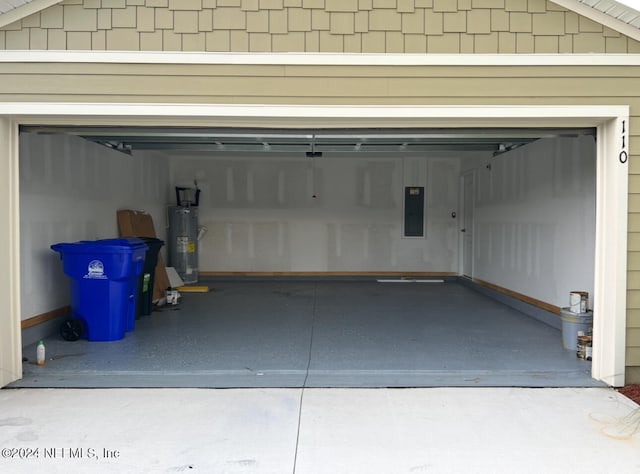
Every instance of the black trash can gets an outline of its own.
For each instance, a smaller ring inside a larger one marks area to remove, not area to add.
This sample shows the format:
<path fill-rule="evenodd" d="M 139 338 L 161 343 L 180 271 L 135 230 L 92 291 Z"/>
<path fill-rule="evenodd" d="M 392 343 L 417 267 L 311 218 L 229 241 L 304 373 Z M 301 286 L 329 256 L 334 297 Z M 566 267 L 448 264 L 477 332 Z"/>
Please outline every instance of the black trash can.
<path fill-rule="evenodd" d="M 164 244 L 162 240 L 150 237 L 139 237 L 148 247 L 145 258 L 143 270 L 139 278 L 138 287 L 138 294 L 137 320 L 141 316 L 150 315 L 152 311 L 152 304 L 154 288 L 155 271 L 160 250 Z"/>

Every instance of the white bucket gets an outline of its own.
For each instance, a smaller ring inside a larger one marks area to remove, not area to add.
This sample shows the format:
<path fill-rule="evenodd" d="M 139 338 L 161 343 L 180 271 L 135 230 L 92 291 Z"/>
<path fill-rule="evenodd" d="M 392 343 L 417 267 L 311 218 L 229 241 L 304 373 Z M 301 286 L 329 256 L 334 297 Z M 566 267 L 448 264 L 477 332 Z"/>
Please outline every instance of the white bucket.
<path fill-rule="evenodd" d="M 593 312 L 576 313 L 570 310 L 570 308 L 562 308 L 561 314 L 563 347 L 568 350 L 576 351 L 577 347 L 579 333 L 588 334 L 593 322 Z"/>

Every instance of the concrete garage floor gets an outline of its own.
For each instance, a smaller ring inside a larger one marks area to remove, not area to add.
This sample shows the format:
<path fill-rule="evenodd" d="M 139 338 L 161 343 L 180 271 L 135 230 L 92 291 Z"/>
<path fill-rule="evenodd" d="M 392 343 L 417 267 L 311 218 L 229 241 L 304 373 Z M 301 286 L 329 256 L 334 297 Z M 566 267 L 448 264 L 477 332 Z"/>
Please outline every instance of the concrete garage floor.
<path fill-rule="evenodd" d="M 8 474 L 29 472 L 66 473 L 163 473 L 188 472 L 238 474 L 307 474 L 520 473 L 573 473 L 588 474 L 640 472 L 640 407 L 609 388 L 465 388 L 381 389 L 242 389 L 220 390 L 184 389 L 56 389 L 0 390 L 0 449 L 0 472 Z"/>
<path fill-rule="evenodd" d="M 590 378 L 591 363 L 576 359 L 575 352 L 562 349 L 561 331 L 454 281 L 442 283 L 378 283 L 374 281 L 259 281 L 209 281 L 213 291 L 207 294 L 184 294 L 182 303 L 176 307 L 167 307 L 137 321 L 136 329 L 122 340 L 110 342 L 64 341 L 57 336 L 46 339 L 48 363 L 43 367 L 35 366 L 35 345 L 25 347 L 24 378 L 11 387 L 209 387 L 213 388 L 298 387 L 412 387 L 457 386 L 582 387 L 603 385 Z"/>

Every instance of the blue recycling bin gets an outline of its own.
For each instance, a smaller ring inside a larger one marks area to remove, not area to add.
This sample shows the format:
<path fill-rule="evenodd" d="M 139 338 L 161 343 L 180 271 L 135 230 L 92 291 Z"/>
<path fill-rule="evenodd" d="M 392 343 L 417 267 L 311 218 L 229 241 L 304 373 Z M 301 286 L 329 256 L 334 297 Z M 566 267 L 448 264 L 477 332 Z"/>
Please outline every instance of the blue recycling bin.
<path fill-rule="evenodd" d="M 142 240 L 135 238 L 122 238 L 70 243 L 60 243 L 50 246 L 53 250 L 59 253 L 63 263 L 64 273 L 71 278 L 71 299 L 72 317 L 84 321 L 88 341 L 112 341 L 122 339 L 127 331 L 134 330 L 136 314 L 138 279 L 143 269 L 147 247 Z"/>

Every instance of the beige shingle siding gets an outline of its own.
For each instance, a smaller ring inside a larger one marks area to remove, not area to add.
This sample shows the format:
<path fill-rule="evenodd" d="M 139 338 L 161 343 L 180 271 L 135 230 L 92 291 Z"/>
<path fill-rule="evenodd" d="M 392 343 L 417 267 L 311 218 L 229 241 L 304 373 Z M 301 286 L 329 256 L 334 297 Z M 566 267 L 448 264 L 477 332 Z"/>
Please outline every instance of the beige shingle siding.
<path fill-rule="evenodd" d="M 640 43 L 545 0 L 86 0 L 67 0 L 62 3 L 0 29 L 0 49 L 108 49 L 119 48 L 148 50 L 257 51 L 395 52 L 402 53 L 640 53 Z"/>

